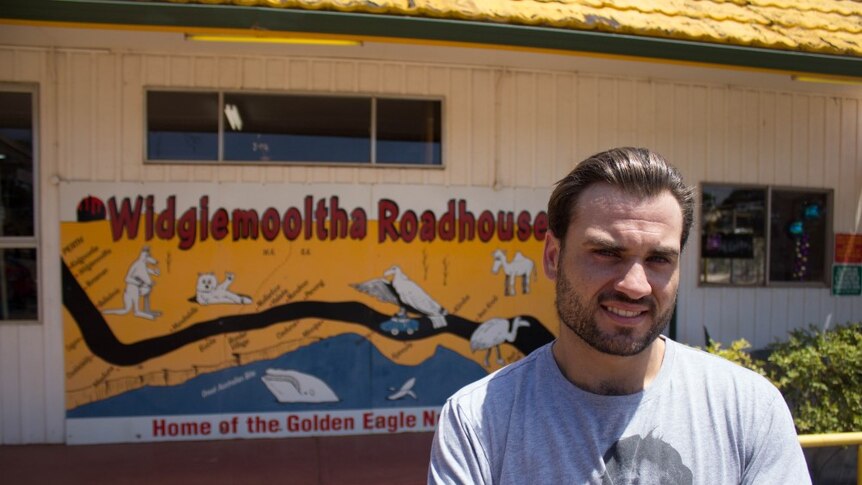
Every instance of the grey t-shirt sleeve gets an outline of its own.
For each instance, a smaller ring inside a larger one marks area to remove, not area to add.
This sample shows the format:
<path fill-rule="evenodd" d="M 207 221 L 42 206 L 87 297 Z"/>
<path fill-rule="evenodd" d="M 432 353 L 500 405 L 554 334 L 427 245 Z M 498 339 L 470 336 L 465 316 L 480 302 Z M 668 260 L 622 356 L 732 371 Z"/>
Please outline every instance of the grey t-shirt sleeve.
<path fill-rule="evenodd" d="M 812 484 L 804 456 L 796 433 L 791 414 L 782 396 L 775 390 L 776 397 L 771 401 L 769 408 L 755 435 L 755 440 L 751 458 L 743 472 L 742 485 L 779 485 L 792 483 L 801 485 Z"/>
<path fill-rule="evenodd" d="M 433 441 L 428 476 L 428 484 L 491 484 L 489 464 L 486 452 L 473 426 L 469 423 L 458 405 L 449 400 L 443 407 Z"/>

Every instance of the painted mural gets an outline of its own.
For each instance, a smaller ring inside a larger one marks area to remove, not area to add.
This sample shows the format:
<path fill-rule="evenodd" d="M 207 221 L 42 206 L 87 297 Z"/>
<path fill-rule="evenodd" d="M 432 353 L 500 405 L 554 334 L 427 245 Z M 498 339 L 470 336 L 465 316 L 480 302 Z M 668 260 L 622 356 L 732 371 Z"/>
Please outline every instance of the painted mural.
<path fill-rule="evenodd" d="M 433 430 L 441 404 L 457 389 L 520 358 L 554 338 L 553 288 L 540 269 L 546 223 L 546 191 L 398 186 L 213 184 L 131 184 L 67 183 L 62 188 L 61 252 L 64 316 L 67 434 L 68 443 L 85 443 L 360 434 Z"/>

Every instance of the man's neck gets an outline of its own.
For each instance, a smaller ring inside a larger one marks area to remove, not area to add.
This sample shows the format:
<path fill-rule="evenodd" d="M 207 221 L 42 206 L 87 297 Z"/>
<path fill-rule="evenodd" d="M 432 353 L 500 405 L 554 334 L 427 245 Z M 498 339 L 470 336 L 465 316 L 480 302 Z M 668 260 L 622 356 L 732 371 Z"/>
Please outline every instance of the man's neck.
<path fill-rule="evenodd" d="M 591 393 L 605 395 L 623 395 L 637 393 L 647 388 L 657 376 L 663 361 L 666 344 L 663 337 L 658 338 L 639 354 L 625 357 L 602 353 L 590 346 L 571 331 L 567 335 L 563 335 L 553 344 L 553 355 L 558 366 L 565 377 L 576 386 Z M 564 328 L 563 333 L 569 330 Z"/>

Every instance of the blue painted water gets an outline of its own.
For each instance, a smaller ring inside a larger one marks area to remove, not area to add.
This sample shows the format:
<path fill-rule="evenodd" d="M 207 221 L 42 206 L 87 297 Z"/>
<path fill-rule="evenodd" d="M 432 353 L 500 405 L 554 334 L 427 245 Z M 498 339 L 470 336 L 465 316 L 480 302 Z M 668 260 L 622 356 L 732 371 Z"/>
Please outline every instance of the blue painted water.
<path fill-rule="evenodd" d="M 383 355 L 363 337 L 353 334 L 343 334 L 293 351 L 271 360 L 261 361 L 196 377 L 180 385 L 157 387 L 148 386 L 66 411 L 69 418 L 235 413 L 317 411 L 382 408 L 441 406 L 447 397 L 463 386 L 488 374 L 481 366 L 448 349 L 438 347 L 432 357 L 417 366 L 399 365 Z M 331 403 L 279 403 L 262 381 L 267 369 L 294 370 L 315 376 L 324 381 L 341 400 Z M 409 396 L 395 401 L 386 400 L 410 378 L 417 379 L 412 389 L 417 398 Z"/>

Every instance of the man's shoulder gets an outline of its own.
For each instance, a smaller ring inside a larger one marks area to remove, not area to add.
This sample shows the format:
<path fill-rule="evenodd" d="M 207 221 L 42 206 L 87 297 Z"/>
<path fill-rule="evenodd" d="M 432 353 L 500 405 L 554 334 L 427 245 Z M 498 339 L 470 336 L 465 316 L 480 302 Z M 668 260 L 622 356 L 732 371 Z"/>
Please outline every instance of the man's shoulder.
<path fill-rule="evenodd" d="M 486 404 L 490 393 L 492 399 L 502 397 L 506 394 L 516 392 L 523 380 L 532 378 L 532 373 L 542 358 L 548 357 L 544 354 L 550 351 L 552 344 L 548 344 L 537 349 L 520 360 L 498 370 L 486 376 L 463 387 L 452 395 L 449 399 L 450 403 L 463 407 L 470 407 L 474 405 Z"/>
<path fill-rule="evenodd" d="M 702 378 L 712 387 L 716 387 L 722 384 L 730 385 L 737 389 L 742 390 L 748 389 L 759 393 L 763 392 L 775 396 L 781 396 L 773 384 L 765 377 L 754 371 L 717 355 L 709 353 L 701 349 L 669 340 L 670 344 L 676 346 L 677 360 L 675 367 L 677 371 L 694 378 Z"/>

